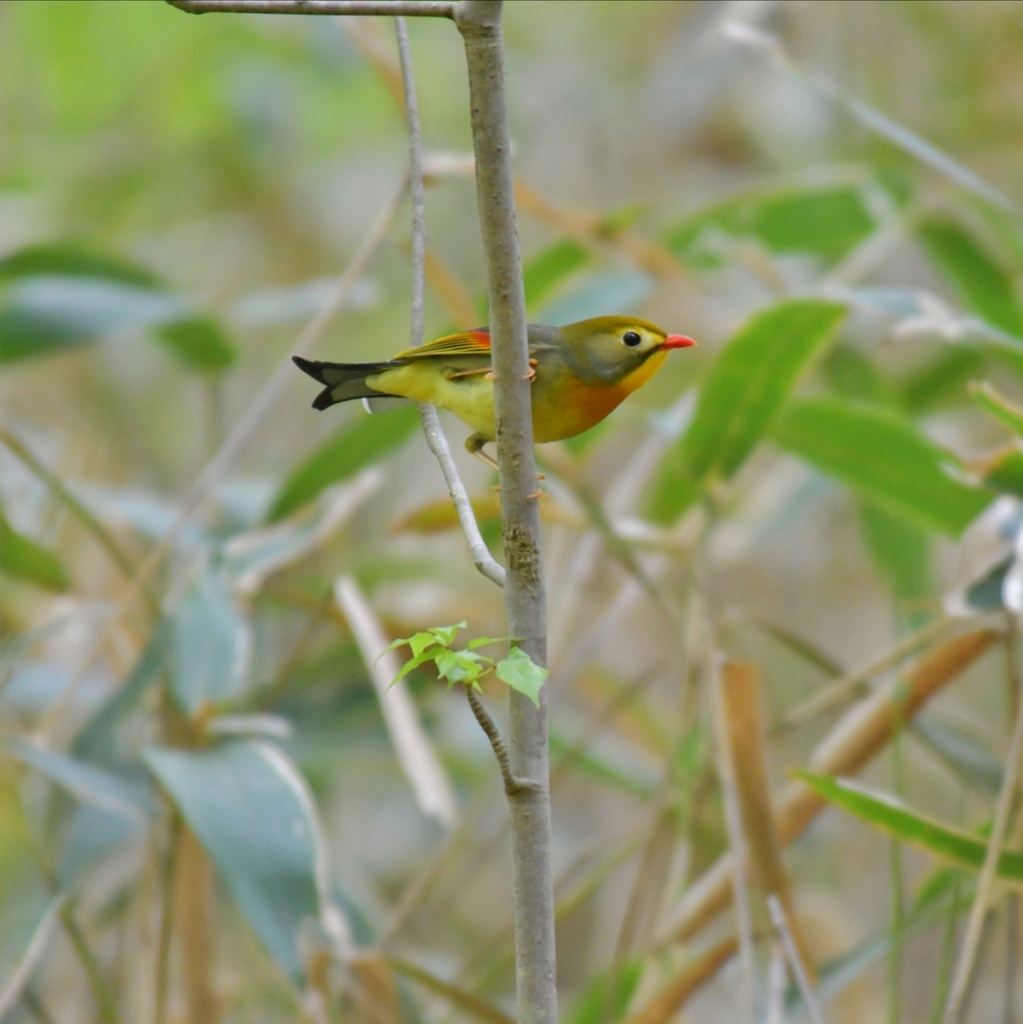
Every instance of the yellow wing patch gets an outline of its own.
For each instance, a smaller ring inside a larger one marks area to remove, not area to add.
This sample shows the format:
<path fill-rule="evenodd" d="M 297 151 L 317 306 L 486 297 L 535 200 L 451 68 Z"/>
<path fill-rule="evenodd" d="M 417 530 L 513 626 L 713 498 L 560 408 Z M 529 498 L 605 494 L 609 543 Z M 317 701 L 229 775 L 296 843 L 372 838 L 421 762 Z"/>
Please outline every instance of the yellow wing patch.
<path fill-rule="evenodd" d="M 454 334 L 437 339 L 418 347 L 402 351 L 392 358 L 402 360 L 465 355 L 482 356 L 490 356 L 490 345 L 489 332 L 481 330 Z"/>

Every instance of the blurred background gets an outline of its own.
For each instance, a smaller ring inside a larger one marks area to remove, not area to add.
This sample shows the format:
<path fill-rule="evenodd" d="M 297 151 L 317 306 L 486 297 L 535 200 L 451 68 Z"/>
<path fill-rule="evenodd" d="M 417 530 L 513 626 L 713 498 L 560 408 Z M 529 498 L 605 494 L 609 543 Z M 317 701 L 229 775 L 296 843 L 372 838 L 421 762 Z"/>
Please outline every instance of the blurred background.
<path fill-rule="evenodd" d="M 410 213 L 403 191 L 409 161 L 393 28 L 388 20 L 186 14 L 159 3 L 10 1 L 0 4 L 0 885 L 0 1020 L 27 1021 L 507 1020 L 515 1005 L 506 809 L 492 755 L 463 698 L 423 671 L 407 676 L 400 720 L 382 714 L 379 694 L 395 670 L 376 656 L 391 639 L 465 620 L 464 638 L 505 636 L 500 591 L 476 573 L 413 413 L 309 408 L 316 389 L 286 359 L 314 317 L 339 304 L 315 338 L 314 359 L 382 359 L 409 345 Z M 503 19 L 529 318 L 552 323 L 629 312 L 699 339 L 593 432 L 537 451 L 544 464 L 560 980 L 565 1021 L 750 1020 L 744 985 L 765 1013 L 772 943 L 755 893 L 753 982 L 730 952 L 673 1001 L 656 999 L 731 940 L 733 909 L 686 930 L 686 896 L 728 847 L 714 689 L 740 663 L 762 702 L 768 784 L 775 796 L 869 688 L 897 686 L 927 656 L 944 672 L 940 695 L 866 767 L 863 782 L 950 828 L 979 834 L 995 817 L 1019 702 L 1015 615 L 1023 605 L 1014 554 L 1023 490 L 1023 219 L 1023 6 L 1015 2 L 509 0 Z M 875 806 L 860 818 L 829 808 L 784 854 L 794 901 L 831 1021 L 938 1021 L 978 875 L 884 832 Z M 427 170 L 427 337 L 486 322 L 462 41 L 450 21 L 409 20 Z M 968 1020 L 1018 1020 L 1018 898 L 997 890 L 977 959 Z M 501 556 L 495 480 L 462 450 L 465 427 L 442 417 L 489 544 Z M 977 654 L 952 670 L 943 644 L 979 636 Z M 504 726 L 503 688 L 484 683 L 487 706 Z M 368 238 L 369 253 L 339 294 L 338 282 Z M 807 1013 L 793 991 L 785 1020 Z"/>

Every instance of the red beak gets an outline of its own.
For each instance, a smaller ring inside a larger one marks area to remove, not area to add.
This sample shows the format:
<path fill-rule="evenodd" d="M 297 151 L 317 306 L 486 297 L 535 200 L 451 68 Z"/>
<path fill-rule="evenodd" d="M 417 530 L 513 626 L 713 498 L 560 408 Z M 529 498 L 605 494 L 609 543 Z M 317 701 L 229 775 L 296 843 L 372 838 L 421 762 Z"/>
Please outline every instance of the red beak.
<path fill-rule="evenodd" d="M 660 348 L 667 349 L 692 347 L 697 345 L 696 341 L 687 336 L 676 334 L 669 334 L 661 344 Z"/>

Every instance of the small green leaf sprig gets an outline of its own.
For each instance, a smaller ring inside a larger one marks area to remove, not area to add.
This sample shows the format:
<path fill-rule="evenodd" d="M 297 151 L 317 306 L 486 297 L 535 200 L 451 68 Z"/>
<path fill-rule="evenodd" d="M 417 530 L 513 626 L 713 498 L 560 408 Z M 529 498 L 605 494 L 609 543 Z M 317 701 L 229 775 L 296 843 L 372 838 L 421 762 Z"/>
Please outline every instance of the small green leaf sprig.
<path fill-rule="evenodd" d="M 411 648 L 413 656 L 404 664 L 391 685 L 403 678 L 414 669 L 428 662 L 433 662 L 440 677 L 446 680 L 449 689 L 456 684 L 461 684 L 480 692 L 479 681 L 491 673 L 511 688 L 525 695 L 535 706 L 539 708 L 539 694 L 548 674 L 548 670 L 534 663 L 529 655 L 517 647 L 512 647 L 504 658 L 497 660 L 476 652 L 479 648 L 511 639 L 482 637 L 471 641 L 461 650 L 452 647 L 456 633 L 468 624 L 463 621 L 450 626 L 434 627 L 406 638 L 395 639 L 388 647 L 387 652 L 406 645 Z"/>

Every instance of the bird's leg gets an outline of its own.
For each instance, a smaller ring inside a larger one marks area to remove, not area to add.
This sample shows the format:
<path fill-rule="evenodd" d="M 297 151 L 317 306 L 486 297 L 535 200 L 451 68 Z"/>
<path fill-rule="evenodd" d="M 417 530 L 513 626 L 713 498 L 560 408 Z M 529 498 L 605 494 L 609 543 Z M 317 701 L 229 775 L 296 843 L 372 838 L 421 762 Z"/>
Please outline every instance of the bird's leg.
<path fill-rule="evenodd" d="M 465 440 L 465 447 L 468 452 L 486 463 L 494 469 L 499 471 L 499 466 L 496 460 L 484 450 L 484 446 L 490 439 L 479 433 L 474 433 Z M 527 496 L 531 498 L 546 497 L 547 493 L 538 488 L 537 491 Z M 544 480 L 546 475 L 537 472 L 537 480 Z M 494 489 L 500 490 L 499 483 Z"/>
<path fill-rule="evenodd" d="M 494 379 L 490 366 L 456 371 L 445 372 L 446 378 L 450 380 L 481 374 L 486 375 L 486 379 Z"/>
<path fill-rule="evenodd" d="M 484 445 L 490 440 L 478 432 L 469 436 L 465 442 L 465 448 L 473 455 L 486 463 L 495 470 L 499 469 L 497 461 L 484 450 Z"/>
<path fill-rule="evenodd" d="M 536 378 L 536 368 L 539 360 L 532 358 L 528 360 L 528 369 L 526 373 L 522 378 L 532 383 Z"/>

